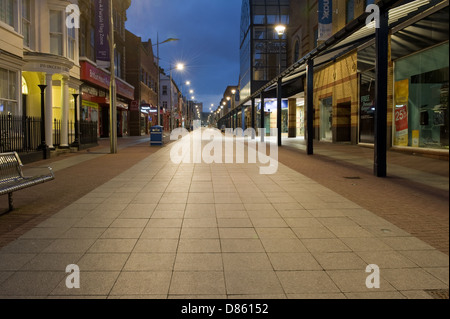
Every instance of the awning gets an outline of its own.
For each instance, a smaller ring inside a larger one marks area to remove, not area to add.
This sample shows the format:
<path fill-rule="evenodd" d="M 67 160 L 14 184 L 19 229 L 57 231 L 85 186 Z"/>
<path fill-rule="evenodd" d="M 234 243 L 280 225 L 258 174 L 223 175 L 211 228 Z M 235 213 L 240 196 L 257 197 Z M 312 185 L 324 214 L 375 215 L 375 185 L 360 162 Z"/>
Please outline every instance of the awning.
<path fill-rule="evenodd" d="M 294 83 L 301 84 L 306 75 L 306 64 L 308 60 L 313 59 L 315 68 L 319 67 L 330 62 L 368 42 L 375 38 L 375 21 L 367 26 L 366 21 L 369 14 L 365 13 L 351 22 L 345 27 L 305 56 L 303 57 L 246 99 L 236 108 L 248 106 L 252 99 L 259 99 L 262 92 L 266 98 L 275 97 L 278 81 L 281 77 L 285 96 L 291 96 L 303 91 L 303 86 L 299 87 L 293 87 Z M 448 5 L 448 0 L 444 1 L 440 0 L 424 0 L 402 1 L 400 6 L 392 7 L 400 2 L 398 1 L 381 0 L 377 3 L 381 8 L 388 7 L 389 19 L 389 29 L 392 29 L 410 19 L 429 10 L 435 6 L 444 4 Z"/>

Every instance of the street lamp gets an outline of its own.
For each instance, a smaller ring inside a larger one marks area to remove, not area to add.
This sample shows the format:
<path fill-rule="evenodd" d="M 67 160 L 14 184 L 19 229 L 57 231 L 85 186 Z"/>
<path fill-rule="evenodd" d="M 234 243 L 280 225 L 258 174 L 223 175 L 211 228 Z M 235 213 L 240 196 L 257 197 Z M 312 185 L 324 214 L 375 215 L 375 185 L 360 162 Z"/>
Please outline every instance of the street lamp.
<path fill-rule="evenodd" d="M 39 146 L 39 150 L 42 150 L 44 155 L 43 158 L 46 159 L 48 158 L 48 147 L 46 142 L 45 131 L 45 90 L 47 87 L 47 85 L 38 85 L 40 89 L 41 93 L 41 145 Z"/>
<path fill-rule="evenodd" d="M 281 73 L 281 66 L 282 62 L 281 57 L 282 50 L 282 45 L 281 41 L 284 35 L 286 30 L 286 26 L 280 24 L 275 27 L 275 30 L 278 35 L 280 41 L 279 46 L 279 73 Z"/>
<path fill-rule="evenodd" d="M 157 115 L 158 119 L 157 123 L 159 127 L 161 125 L 160 118 L 160 62 L 159 49 L 159 45 L 162 44 L 170 42 L 179 41 L 179 39 L 175 38 L 169 38 L 162 42 L 159 42 L 159 36 L 157 33 L 157 43 L 154 45 L 152 46 L 157 46 L 157 58 L 158 78 L 157 83 L 158 81 L 157 93 L 158 91 L 157 98 Z"/>
<path fill-rule="evenodd" d="M 234 89 L 231 91 L 232 95 L 232 101 L 231 108 L 233 111 L 236 107 L 236 95 L 237 91 L 238 90 Z M 230 128 L 236 128 L 237 126 L 237 115 L 232 115 L 231 120 Z M 233 118 L 234 116 L 234 120 Z"/>
<path fill-rule="evenodd" d="M 74 105 L 75 115 L 74 113 L 75 119 L 75 140 L 72 144 L 71 146 L 74 147 L 79 148 L 80 144 L 79 137 L 79 129 L 80 127 L 78 117 L 78 100 L 79 94 L 72 94 L 74 99 Z"/>
<path fill-rule="evenodd" d="M 170 115 L 170 129 L 173 129 L 173 105 L 172 101 L 173 95 L 172 87 L 173 89 L 172 80 L 172 72 L 173 70 L 177 70 L 181 71 L 185 68 L 184 64 L 180 63 L 176 63 L 178 64 L 173 68 L 170 68 L 169 72 L 170 76 L 169 80 L 170 88 L 170 95 L 169 100 L 170 106 L 169 104 L 171 114 Z"/>
<path fill-rule="evenodd" d="M 278 80 L 277 91 L 277 116 L 278 138 L 278 146 L 282 146 L 282 127 L 281 129 L 282 121 L 282 83 L 281 76 Z M 280 24 L 275 27 L 275 31 L 277 32 L 279 39 L 279 74 L 281 74 L 282 68 L 282 41 L 281 41 L 284 35 L 286 30 L 286 26 Z"/>

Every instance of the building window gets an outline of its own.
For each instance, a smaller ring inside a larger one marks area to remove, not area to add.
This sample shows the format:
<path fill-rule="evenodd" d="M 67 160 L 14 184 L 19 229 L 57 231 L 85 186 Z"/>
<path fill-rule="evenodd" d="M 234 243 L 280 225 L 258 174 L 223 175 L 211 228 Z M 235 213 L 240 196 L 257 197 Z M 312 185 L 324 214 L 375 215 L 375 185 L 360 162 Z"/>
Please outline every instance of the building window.
<path fill-rule="evenodd" d="M 30 0 L 23 0 L 22 5 L 22 32 L 24 39 L 24 46 L 29 47 L 31 46 L 31 15 Z"/>
<path fill-rule="evenodd" d="M 57 11 L 51 10 L 50 13 L 50 53 L 53 54 L 63 56 L 63 40 L 62 17 L 62 11 Z"/>
<path fill-rule="evenodd" d="M 91 25 L 90 30 L 90 38 L 89 47 L 90 45 L 89 56 L 88 56 L 91 60 L 95 60 L 95 31 L 93 27 Z"/>
<path fill-rule="evenodd" d="M 163 86 L 162 93 L 162 94 L 166 96 L 167 94 L 168 96 L 168 87 L 167 86 Z"/>
<path fill-rule="evenodd" d="M 300 56 L 300 44 L 298 38 L 295 42 L 294 49 L 294 58 L 293 63 L 297 62 L 299 60 Z"/>
<path fill-rule="evenodd" d="M 347 24 L 353 20 L 354 20 L 354 0 L 347 0 L 346 3 L 346 24 Z"/>
<path fill-rule="evenodd" d="M 365 7 L 369 6 L 367 5 L 375 4 L 375 0 L 365 0 Z"/>
<path fill-rule="evenodd" d="M 0 68 L 0 114 L 11 114 L 15 115 L 17 112 L 17 105 L 18 107 L 17 98 L 17 73 L 6 69 Z"/>
<path fill-rule="evenodd" d="M 122 74 L 122 67 L 121 63 L 122 59 L 121 53 L 116 49 L 115 50 L 115 75 L 120 78 L 121 78 Z"/>
<path fill-rule="evenodd" d="M 314 30 L 314 47 L 315 49 L 318 45 L 318 27 L 315 27 Z"/>
<path fill-rule="evenodd" d="M 86 20 L 82 19 L 81 22 L 81 28 L 79 34 L 79 40 L 80 52 L 80 56 L 84 57 L 87 56 L 86 51 L 86 36 L 85 36 L 87 28 L 86 27 Z"/>
<path fill-rule="evenodd" d="M 12 27 L 14 27 L 14 7 L 15 1 L 13 0 L 0 0 L 0 21 L 4 22 Z"/>
<path fill-rule="evenodd" d="M 72 60 L 75 60 L 75 56 L 76 38 L 76 29 L 74 28 L 68 28 L 68 58 Z"/>

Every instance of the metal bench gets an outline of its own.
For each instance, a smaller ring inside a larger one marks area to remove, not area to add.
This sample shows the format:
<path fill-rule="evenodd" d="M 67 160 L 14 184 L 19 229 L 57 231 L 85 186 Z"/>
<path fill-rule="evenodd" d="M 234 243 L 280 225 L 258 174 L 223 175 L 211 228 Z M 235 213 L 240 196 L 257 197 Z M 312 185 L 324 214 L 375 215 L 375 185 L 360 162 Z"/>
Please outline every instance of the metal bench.
<path fill-rule="evenodd" d="M 14 153 L 4 153 L 0 154 L 0 195 L 4 195 L 8 194 L 8 200 L 9 208 L 8 213 L 14 209 L 13 204 L 13 199 L 12 194 L 17 191 L 53 180 L 55 179 L 55 177 L 51 167 L 49 167 L 49 174 L 30 177 L 25 177 L 22 170 L 23 165 L 17 153 L 13 152 Z"/>

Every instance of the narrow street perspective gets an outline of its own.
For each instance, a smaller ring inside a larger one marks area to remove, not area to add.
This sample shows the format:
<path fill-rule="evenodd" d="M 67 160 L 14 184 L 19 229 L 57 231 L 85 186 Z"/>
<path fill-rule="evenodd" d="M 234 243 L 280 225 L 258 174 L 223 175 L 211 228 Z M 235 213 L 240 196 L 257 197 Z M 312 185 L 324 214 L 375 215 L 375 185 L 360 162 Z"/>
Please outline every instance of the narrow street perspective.
<path fill-rule="evenodd" d="M 138 146 L 143 158 L 130 168 L 117 170 L 118 174 L 67 205 L 2 248 L 0 254 L 2 280 L 0 287 L 2 298 L 53 298 L 69 297 L 100 298 L 190 298 L 213 299 L 242 298 L 246 299 L 311 298 L 433 298 L 433 293 L 448 290 L 448 240 L 445 253 L 376 214 L 280 162 L 276 175 L 261 175 L 256 164 L 173 164 L 170 153 L 176 142 L 154 152 L 147 143 L 128 147 L 121 151 L 132 156 Z M 83 165 L 84 156 L 93 165 L 112 155 L 98 155 L 74 155 L 54 163 L 55 167 L 61 166 L 60 177 L 73 166 Z M 68 289 L 66 268 L 69 264 L 79 267 L 80 289 Z M 38 204 L 39 198 L 31 200 L 24 195 L 16 203 L 25 206 Z M 22 212 L 20 208 L 14 213 L 0 218 L 3 225 Z M 442 221 L 449 220 L 443 208 L 434 213 Z M 370 279 L 373 271 L 378 266 L 379 281 Z M 46 186 L 40 186 L 40 193 L 47 194 Z M 386 183 L 395 189 L 400 187 L 391 182 Z M 326 168 L 331 176 L 339 175 Z M 406 217 L 409 212 L 396 212 Z"/>
<path fill-rule="evenodd" d="M 436 305 L 449 297 L 449 0 L 0 0 L 0 303 L 12 309 L 33 309 L 48 300 L 112 300 L 125 309 L 118 299 L 144 300 L 144 306 L 167 318 L 208 317 L 290 318 L 309 310 L 348 312 L 350 300 L 395 300 L 391 307 L 371 304 L 366 312 L 401 310 L 401 317 L 425 300 Z M 86 311 L 87 307 L 68 304 L 68 308 Z M 397 300 L 408 300 L 414 303 L 402 306 Z M 99 306 L 117 315 L 114 307 Z"/>

